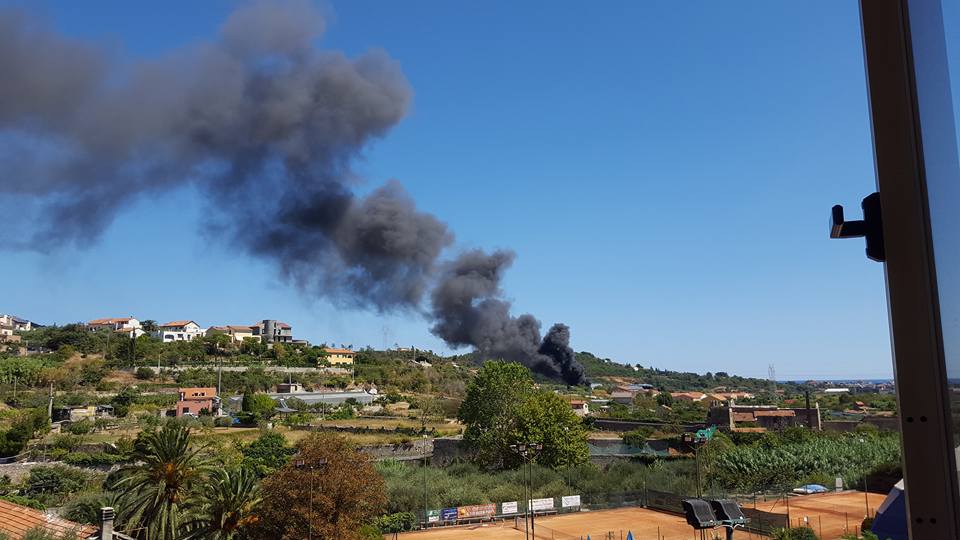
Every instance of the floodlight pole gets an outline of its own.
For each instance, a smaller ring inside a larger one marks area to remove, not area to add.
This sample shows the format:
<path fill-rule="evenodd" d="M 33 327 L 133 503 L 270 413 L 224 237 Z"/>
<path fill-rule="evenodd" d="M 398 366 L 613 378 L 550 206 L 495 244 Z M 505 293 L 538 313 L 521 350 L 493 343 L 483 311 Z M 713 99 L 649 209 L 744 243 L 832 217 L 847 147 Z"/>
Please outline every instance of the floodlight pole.
<path fill-rule="evenodd" d="M 424 514 L 424 528 L 426 528 L 428 518 L 427 513 L 428 513 L 427 494 L 427 450 L 426 443 L 427 437 L 425 433 L 423 435 L 423 480 Z"/>
<path fill-rule="evenodd" d="M 543 447 L 542 443 L 519 443 L 510 445 L 511 450 L 520 455 L 523 461 L 524 493 L 525 499 L 525 538 L 529 539 L 531 535 L 535 538 L 535 514 L 532 508 L 532 459 L 542 451 Z M 527 522 L 529 518 L 529 533 L 527 530 Z"/>

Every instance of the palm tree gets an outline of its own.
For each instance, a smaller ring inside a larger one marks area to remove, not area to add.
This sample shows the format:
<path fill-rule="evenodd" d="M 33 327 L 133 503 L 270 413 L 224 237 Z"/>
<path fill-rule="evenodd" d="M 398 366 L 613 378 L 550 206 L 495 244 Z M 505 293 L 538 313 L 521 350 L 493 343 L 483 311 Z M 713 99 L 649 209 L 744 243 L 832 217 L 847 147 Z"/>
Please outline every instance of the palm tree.
<path fill-rule="evenodd" d="M 196 498 L 192 519 L 185 523 L 183 540 L 231 540 L 238 537 L 242 529 L 259 521 L 257 508 L 261 501 L 259 489 L 255 475 L 243 468 L 219 469 L 213 471 L 204 493 Z"/>
<path fill-rule="evenodd" d="M 115 486 L 122 502 L 120 508 L 121 520 L 127 523 L 130 530 L 138 530 L 137 536 L 150 540 L 173 540 L 178 538 L 185 508 L 188 504 L 191 489 L 205 477 L 208 470 L 208 461 L 201 453 L 202 447 L 191 447 L 190 430 L 178 424 L 168 424 L 158 431 L 143 433 L 134 453 L 134 464 L 121 470 Z"/>

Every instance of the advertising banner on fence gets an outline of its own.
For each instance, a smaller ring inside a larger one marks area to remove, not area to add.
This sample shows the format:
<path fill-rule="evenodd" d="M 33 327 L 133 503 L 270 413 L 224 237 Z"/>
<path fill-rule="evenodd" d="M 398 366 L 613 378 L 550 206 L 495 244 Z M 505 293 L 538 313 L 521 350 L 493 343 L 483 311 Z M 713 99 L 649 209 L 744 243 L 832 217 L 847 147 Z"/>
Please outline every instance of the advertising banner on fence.
<path fill-rule="evenodd" d="M 506 502 L 502 503 L 501 508 L 501 514 L 507 515 L 508 514 L 514 514 L 518 513 L 518 501 L 513 501 L 511 502 Z"/>
<path fill-rule="evenodd" d="M 435 523 L 440 521 L 440 510 L 427 510 L 427 523 Z"/>
<path fill-rule="evenodd" d="M 554 508 L 554 498 L 542 498 L 540 499 L 531 499 L 531 510 L 537 511 L 550 510 Z"/>
<path fill-rule="evenodd" d="M 441 517 L 442 521 L 456 521 L 458 515 L 457 508 L 444 508 L 441 512 Z"/>
<path fill-rule="evenodd" d="M 477 505 L 461 506 L 457 508 L 457 517 L 460 519 L 465 519 L 491 517 L 496 513 L 496 504 L 484 504 L 482 505 Z"/>
<path fill-rule="evenodd" d="M 563 496 L 561 499 L 561 504 L 563 508 L 576 507 L 581 506 L 580 495 L 574 495 L 572 496 Z"/>

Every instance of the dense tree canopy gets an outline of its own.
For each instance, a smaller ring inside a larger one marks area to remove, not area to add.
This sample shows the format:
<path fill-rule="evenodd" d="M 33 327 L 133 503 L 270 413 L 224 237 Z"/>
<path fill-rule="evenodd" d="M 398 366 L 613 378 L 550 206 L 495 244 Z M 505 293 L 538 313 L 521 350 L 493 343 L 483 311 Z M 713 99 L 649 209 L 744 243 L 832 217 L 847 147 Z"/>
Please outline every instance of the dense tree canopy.
<path fill-rule="evenodd" d="M 541 443 L 545 447 L 537 459 L 538 463 L 553 467 L 583 463 L 588 457 L 586 434 L 581 422 L 564 399 L 553 393 L 535 389 L 530 371 L 520 364 L 496 361 L 486 363 L 469 385 L 458 415 L 459 420 L 465 425 L 464 442 L 474 461 L 484 466 L 512 468 L 519 465 L 523 458 L 510 448 L 513 443 Z"/>
<path fill-rule="evenodd" d="M 283 540 L 299 540 L 308 536 L 309 530 L 315 538 L 333 538 L 350 540 L 363 538 L 359 532 L 362 526 L 380 515 L 386 503 L 384 481 L 374 468 L 370 458 L 356 450 L 344 438 L 331 434 L 321 433 L 302 440 L 297 446 L 297 454 L 284 466 L 263 480 L 261 484 L 262 502 L 256 537 Z"/>

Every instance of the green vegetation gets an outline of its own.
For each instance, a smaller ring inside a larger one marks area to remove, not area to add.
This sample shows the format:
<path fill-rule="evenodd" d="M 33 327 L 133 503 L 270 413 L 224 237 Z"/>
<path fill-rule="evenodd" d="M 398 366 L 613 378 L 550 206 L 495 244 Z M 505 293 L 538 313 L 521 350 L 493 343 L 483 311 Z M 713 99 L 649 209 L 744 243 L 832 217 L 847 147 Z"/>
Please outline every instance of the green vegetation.
<path fill-rule="evenodd" d="M 242 457 L 242 463 L 245 469 L 249 470 L 261 478 L 271 474 L 286 464 L 296 451 L 288 445 L 285 437 L 281 434 L 274 431 L 265 431 L 255 440 L 241 449 Z"/>
<path fill-rule="evenodd" d="M 813 530 L 808 527 L 793 527 L 774 531 L 772 538 L 775 540 L 818 540 L 818 538 Z"/>
<path fill-rule="evenodd" d="M 182 528 L 187 532 L 178 538 L 185 540 L 228 540 L 242 536 L 249 527 L 259 521 L 258 508 L 262 501 L 256 477 L 246 469 L 215 469 L 209 476 L 206 489 L 195 495 L 193 502 L 196 509 Z"/>
<path fill-rule="evenodd" d="M 385 479 L 388 496 L 387 512 L 422 512 L 425 503 L 428 508 L 440 508 L 464 505 L 523 500 L 525 469 L 490 471 L 474 464 L 460 463 L 444 468 L 423 467 L 405 462 L 384 461 L 377 464 L 377 469 Z M 625 492 L 640 492 L 646 488 L 684 494 L 695 494 L 695 468 L 692 460 L 671 461 L 659 461 L 649 464 L 627 461 L 616 461 L 603 467 L 588 463 L 557 470 L 538 465 L 530 468 L 533 497 L 558 497 L 580 493 L 586 503 L 603 503 Z"/>
<path fill-rule="evenodd" d="M 535 389 L 530 371 L 519 364 L 496 361 L 489 361 L 481 368 L 467 389 L 466 395 L 457 417 L 466 427 L 463 438 L 466 447 L 470 449 L 472 461 L 490 467 L 514 468 L 520 465 L 524 459 L 510 446 L 519 443 L 542 443 L 543 449 L 534 459 L 545 466 L 556 467 L 581 464 L 588 459 L 586 433 L 582 423 L 564 399 L 554 393 Z"/>
<path fill-rule="evenodd" d="M 135 464 L 121 470 L 117 481 L 112 485 L 124 502 L 120 509 L 118 518 L 130 527 L 146 527 L 152 539 L 175 540 L 183 523 L 189 506 L 191 490 L 200 485 L 208 471 L 210 461 L 201 452 L 201 448 L 191 447 L 190 431 L 172 423 L 157 431 L 146 431 L 138 439 L 134 453 Z"/>
<path fill-rule="evenodd" d="M 27 409 L 15 412 L 15 417 L 8 430 L 0 431 L 0 457 L 14 456 L 20 453 L 30 439 L 49 430 L 49 420 L 44 409 Z"/>
<path fill-rule="evenodd" d="M 861 485 L 863 477 L 875 469 L 900 460 L 900 442 L 898 436 L 889 434 L 878 435 L 817 433 L 794 430 L 787 435 L 767 434 L 752 444 L 736 446 L 716 457 L 713 477 L 720 486 L 747 492 L 795 486 L 802 483 L 816 483 L 830 485 L 835 476 L 842 476 L 846 485 L 851 486 Z"/>

